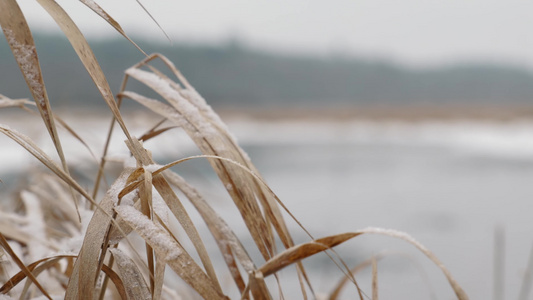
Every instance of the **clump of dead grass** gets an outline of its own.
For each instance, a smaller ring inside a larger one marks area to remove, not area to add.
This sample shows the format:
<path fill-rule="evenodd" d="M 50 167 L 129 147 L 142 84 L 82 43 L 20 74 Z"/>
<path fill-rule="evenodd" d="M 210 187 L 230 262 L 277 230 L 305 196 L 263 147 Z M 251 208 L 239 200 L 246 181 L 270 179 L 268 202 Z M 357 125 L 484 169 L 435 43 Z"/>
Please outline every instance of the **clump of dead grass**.
<path fill-rule="evenodd" d="M 125 80 L 116 99 L 87 42 L 67 13 L 54 0 L 38 0 L 62 29 L 86 68 L 113 115 L 103 154 L 97 159 L 98 171 L 89 188 L 71 175 L 57 128 L 61 127 L 89 148 L 81 137 L 53 112 L 48 98 L 31 32 L 15 0 L 0 0 L 0 24 L 36 102 L 0 96 L 0 107 L 18 107 L 34 114 L 36 107 L 54 144 L 59 160 L 59 164 L 26 135 L 1 124 L 0 131 L 38 159 L 49 172 L 37 174 L 35 181 L 20 193 L 21 207 L 9 212 L 0 212 L 0 282 L 0 294 L 24 299 L 31 298 L 101 299 L 108 298 L 135 299 L 175 299 L 179 298 L 228 299 L 227 286 L 221 284 L 221 276 L 229 276 L 241 299 L 272 299 L 274 292 L 283 297 L 278 272 L 290 266 L 296 267 L 302 298 L 317 298 L 301 260 L 324 251 L 345 271 L 345 277 L 327 298 L 335 300 L 346 283 L 351 282 L 358 297 L 363 300 L 365 294 L 358 286 L 353 274 L 361 268 L 349 269 L 331 248 L 363 234 L 381 234 L 405 240 L 415 246 L 441 269 L 459 299 L 469 299 L 440 261 L 427 249 L 404 232 L 371 228 L 316 239 L 300 225 L 309 236 L 309 243 L 295 244 L 283 217 L 285 213 L 296 220 L 265 182 L 258 171 L 219 117 L 172 63 L 163 56 L 154 54 L 125 71 Z M 261 258 L 253 260 L 237 235 L 202 195 L 171 167 L 192 159 L 207 159 L 233 201 Z M 180 158 L 171 163 L 159 165 L 143 145 L 143 141 L 155 139 L 163 132 L 180 129 L 185 131 L 201 152 L 200 156 Z M 108 147 L 115 124 L 120 126 L 126 144 L 135 163 L 124 163 L 119 175 L 110 186 L 101 184 L 105 175 Z M 135 101 L 163 120 L 138 138 L 131 135 L 119 109 L 121 101 Z M 183 201 L 189 201 L 200 216 L 214 238 L 227 269 L 216 269 L 204 241 Z M 82 1 L 123 35 L 127 37 L 116 21 L 92 1 Z M 128 89 L 129 80 L 135 80 L 152 89 L 158 98 L 151 98 Z M 378 299 L 377 257 L 371 260 L 373 284 L 372 299 Z M 177 221 L 185 235 L 178 236 L 172 228 L 171 221 Z M 168 268 L 183 281 L 179 284 L 168 280 Z M 158 59 L 172 75 L 167 75 L 151 63 Z M 275 277 L 274 283 L 264 280 L 270 276 Z"/>

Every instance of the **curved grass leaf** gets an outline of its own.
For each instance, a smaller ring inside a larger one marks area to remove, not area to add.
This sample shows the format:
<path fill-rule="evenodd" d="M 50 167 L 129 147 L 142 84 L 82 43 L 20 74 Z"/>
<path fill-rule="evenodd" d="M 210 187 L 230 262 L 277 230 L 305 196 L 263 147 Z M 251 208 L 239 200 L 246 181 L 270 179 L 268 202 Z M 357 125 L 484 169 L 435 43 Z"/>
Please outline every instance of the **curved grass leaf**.
<path fill-rule="evenodd" d="M 113 208 L 116 204 L 118 200 L 118 194 L 124 186 L 127 179 L 134 170 L 129 168 L 124 170 L 112 186 L 107 192 L 104 198 L 98 205 L 99 209 L 96 210 L 88 226 L 78 258 L 75 263 L 72 275 L 71 275 L 67 289 L 66 298 L 75 299 L 82 296 L 88 299 L 93 299 L 96 285 L 96 281 L 103 263 L 103 257 L 108 246 L 105 242 L 108 237 L 108 233 L 112 222 Z"/>
<path fill-rule="evenodd" d="M 197 230 L 183 205 L 166 180 L 162 175 L 156 176 L 154 173 L 153 178 L 153 185 L 181 225 L 192 242 L 197 252 L 208 275 L 213 281 L 219 292 L 222 293 L 215 271 L 204 244 Z M 139 141 L 135 140 L 131 143 L 127 143 L 132 152 L 140 154 L 140 156 L 136 158 L 144 165 L 153 165 L 154 163 L 150 156 L 142 146 Z M 144 173 L 144 171 L 141 167 L 140 172 Z"/>
<path fill-rule="evenodd" d="M 31 270 L 29 270 L 15 253 L 10 246 L 4 236 L 0 232 L 0 245 L 8 254 L 25 275 L 32 281 L 43 294 L 46 298 L 51 299 L 52 299 L 48 294 L 47 292 L 38 281 L 32 273 Z"/>
<path fill-rule="evenodd" d="M 116 213 L 121 217 L 153 248 L 155 252 L 162 256 L 165 261 L 179 276 L 205 299 L 226 299 L 212 279 L 209 278 L 183 248 L 170 236 L 168 232 L 131 206 L 122 205 L 115 208 Z"/>
<path fill-rule="evenodd" d="M 15 0 L 0 0 L 0 24 L 13 54 L 31 92 L 39 111 L 55 147 L 65 172 L 69 174 L 68 167 L 61 143 L 54 120 L 50 103 L 44 82 L 33 37 L 23 14 Z M 77 207 L 76 199 L 72 191 L 73 199 Z M 81 220 L 79 213 L 77 217 Z"/>
<path fill-rule="evenodd" d="M 46 10 L 59 26 L 66 36 L 77 54 L 91 77 L 102 96 L 108 105 L 116 120 L 121 127 L 128 140 L 132 140 L 127 128 L 122 119 L 117 103 L 116 103 L 106 78 L 96 59 L 93 52 L 85 38 L 79 29 L 66 12 L 53 0 L 37 0 L 40 5 Z"/>
<path fill-rule="evenodd" d="M 118 249 L 112 249 L 108 250 L 113 254 L 117 265 L 119 276 L 124 285 L 128 287 L 127 291 L 128 299 L 137 300 L 151 300 L 152 298 L 148 287 L 140 271 L 137 266 L 130 257 Z"/>
<path fill-rule="evenodd" d="M 94 1 L 92 0 L 80 0 L 80 1 L 92 10 L 109 24 L 118 32 L 131 43 L 141 52 L 146 56 L 148 56 L 134 41 L 127 36 L 125 32 L 121 27 L 118 22 L 117 22 L 104 10 Z"/>
<path fill-rule="evenodd" d="M 459 300 L 465 300 L 469 299 L 467 295 L 454 278 L 449 271 L 435 255 L 428 249 L 406 233 L 395 230 L 376 228 L 367 228 L 358 231 L 335 235 L 330 236 L 295 246 L 284 251 L 274 257 L 257 270 L 265 276 L 269 276 L 290 265 L 300 260 L 320 252 L 325 251 L 333 247 L 362 234 L 379 234 L 401 239 L 411 244 L 428 257 L 444 274 Z"/>
<path fill-rule="evenodd" d="M 4 125 L 0 125 L 0 132 L 4 134 L 16 142 L 20 145 L 36 158 L 45 166 L 71 187 L 74 189 L 88 200 L 94 203 L 94 201 L 90 195 L 66 172 L 60 167 L 42 150 L 28 137 L 21 133 Z"/>

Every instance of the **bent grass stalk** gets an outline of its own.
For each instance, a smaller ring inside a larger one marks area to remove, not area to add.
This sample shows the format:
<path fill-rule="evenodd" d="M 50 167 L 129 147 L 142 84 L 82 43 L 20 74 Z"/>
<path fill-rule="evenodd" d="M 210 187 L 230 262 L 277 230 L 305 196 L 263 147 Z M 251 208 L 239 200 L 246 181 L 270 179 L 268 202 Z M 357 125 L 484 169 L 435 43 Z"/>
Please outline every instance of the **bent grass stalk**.
<path fill-rule="evenodd" d="M 89 45 L 69 15 L 54 0 L 38 0 L 66 35 L 113 115 L 113 121 L 106 138 L 106 145 L 101 158 L 93 154 L 85 140 L 54 113 L 48 99 L 31 32 L 15 0 L 0 0 L 0 23 L 35 100 L 35 104 L 23 99 L 12 100 L 0 94 L 0 108 L 15 107 L 34 114 L 36 106 L 60 158 L 61 167 L 29 137 L 4 125 L 0 125 L 0 132 L 15 141 L 40 161 L 54 175 L 39 173 L 37 183 L 26 188 L 27 197 L 40 200 L 38 211 L 44 218 L 31 224 L 41 226 L 39 238 L 30 241 L 31 226 L 22 226 L 32 215 L 29 205 L 34 201 L 24 201 L 25 208 L 0 220 L 0 244 L 3 256 L 1 261 L 0 278 L 7 278 L 0 288 L 0 294 L 25 298 L 38 297 L 76 299 L 112 298 L 125 299 L 172 299 L 179 295 L 196 295 L 206 299 L 227 299 L 228 287 L 220 283 L 221 276 L 229 276 L 241 299 L 273 299 L 275 291 L 283 298 L 282 282 L 277 276 L 286 267 L 296 267 L 302 298 L 317 298 L 302 260 L 325 251 L 355 286 L 359 299 L 365 299 L 350 269 L 332 248 L 363 234 L 379 234 L 401 239 L 413 245 L 440 268 L 459 300 L 469 298 L 444 266 L 431 252 L 407 234 L 398 231 L 371 228 L 315 239 L 284 205 L 265 182 L 245 152 L 241 149 L 220 118 L 173 64 L 162 55 L 154 54 L 125 71 L 125 78 L 117 102 Z M 238 236 L 202 195 L 180 175 L 170 168 L 188 160 L 200 158 L 207 160 L 227 191 L 246 227 L 248 236 Z M 178 158 L 175 162 L 161 166 L 156 163 L 141 141 L 154 140 L 163 132 L 183 130 L 203 154 L 194 157 Z M 98 172 L 90 193 L 71 175 L 55 123 L 85 146 L 94 159 Z M 107 150 L 115 121 L 122 129 L 130 154 L 135 160 L 135 166 L 124 165 L 121 173 L 110 187 L 102 187 L 100 179 L 106 175 Z M 119 109 L 119 104 L 124 98 L 136 102 L 163 119 L 138 139 L 132 135 Z M 194 207 L 214 239 L 227 270 L 216 269 L 198 226 L 183 202 L 186 198 Z M 135 45 L 116 21 L 92 0 L 81 0 L 84 4 Z M 309 242 L 295 244 L 284 217 L 285 213 L 289 215 L 310 238 Z M 127 90 L 127 84 L 132 78 L 152 89 L 161 99 L 155 99 Z M 22 250 L 31 243 L 37 243 L 49 253 L 34 261 L 27 261 L 29 257 Z M 263 260 L 253 260 L 241 240 L 250 237 Z M 377 300 L 378 292 L 377 257 L 371 260 L 373 266 L 371 295 Z M 165 281 L 167 266 L 184 281 L 181 286 Z M 160 59 L 175 77 L 177 82 L 150 64 L 155 59 Z M 175 232 L 169 218 L 178 223 L 185 234 L 179 237 Z M 329 298 L 336 299 L 341 289 L 337 287 Z M 268 276 L 275 276 L 275 284 L 265 281 Z M 81 201 L 67 201 L 69 193 Z M 143 247 L 134 246 L 141 239 Z M 96 199 L 102 191 L 105 196 Z"/>

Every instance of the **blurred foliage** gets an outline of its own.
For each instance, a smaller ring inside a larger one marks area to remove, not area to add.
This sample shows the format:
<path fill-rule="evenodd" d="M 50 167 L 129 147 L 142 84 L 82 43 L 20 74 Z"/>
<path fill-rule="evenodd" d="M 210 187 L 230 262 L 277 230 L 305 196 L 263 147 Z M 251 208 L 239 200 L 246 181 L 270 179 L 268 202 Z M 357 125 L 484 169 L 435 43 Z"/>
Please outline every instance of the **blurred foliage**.
<path fill-rule="evenodd" d="M 482 64 L 463 64 L 437 68 L 415 69 L 385 61 L 371 61 L 344 56 L 316 57 L 262 52 L 232 42 L 217 46 L 177 43 L 155 44 L 135 39 L 146 52 L 161 52 L 173 61 L 212 105 L 239 105 L 248 107 L 259 106 L 292 105 L 369 104 L 472 104 L 524 104 L 533 99 L 533 75 L 529 70 L 510 66 Z M 87 105 L 103 105 L 95 86 L 85 84 L 90 78 L 63 36 L 36 34 L 35 39 L 52 104 L 62 104 L 73 103 Z M 107 76 L 114 91 L 118 91 L 124 70 L 142 58 L 142 54 L 124 39 L 90 40 L 91 45 Z M 5 40 L 0 41 L 0 68 L 4 74 L 0 84 L 0 92 L 11 97 L 28 97 L 29 93 Z"/>

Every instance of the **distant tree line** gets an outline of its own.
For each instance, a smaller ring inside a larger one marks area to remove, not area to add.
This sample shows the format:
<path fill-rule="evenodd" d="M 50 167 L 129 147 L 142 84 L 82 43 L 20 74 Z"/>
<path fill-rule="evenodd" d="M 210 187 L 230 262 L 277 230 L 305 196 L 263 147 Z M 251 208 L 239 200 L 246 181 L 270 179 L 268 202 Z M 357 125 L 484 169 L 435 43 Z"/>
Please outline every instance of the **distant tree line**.
<path fill-rule="evenodd" d="M 384 61 L 373 61 L 343 57 L 320 57 L 277 54 L 264 52 L 244 47 L 234 43 L 216 46 L 184 44 L 151 44 L 146 41 L 137 41 L 146 52 L 159 52 L 168 56 L 203 96 L 212 104 L 218 106 L 225 105 L 253 107 L 260 106 L 293 105 L 370 104 L 474 104 L 523 104 L 533 100 L 533 75 L 530 70 L 501 65 L 466 64 L 430 69 L 413 69 Z M 89 77 L 66 40 L 60 36 L 38 34 L 35 38 L 47 87 L 53 104 L 82 103 L 89 106 L 103 105 L 94 86 L 87 84 Z M 118 90 L 125 69 L 142 59 L 142 54 L 122 39 L 110 40 L 93 40 L 91 44 L 113 89 Z M 0 81 L 0 92 L 10 97 L 29 97 L 25 83 L 3 37 L 0 41 L 0 67 L 2 71 Z"/>

